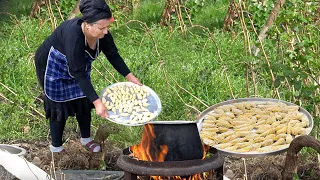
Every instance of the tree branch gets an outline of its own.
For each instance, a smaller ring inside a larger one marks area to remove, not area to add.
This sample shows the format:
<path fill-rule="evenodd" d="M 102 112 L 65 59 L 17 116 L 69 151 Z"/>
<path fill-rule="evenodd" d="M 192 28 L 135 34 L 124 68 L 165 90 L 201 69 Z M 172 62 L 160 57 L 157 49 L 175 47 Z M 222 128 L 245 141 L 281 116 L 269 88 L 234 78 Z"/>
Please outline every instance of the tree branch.
<path fill-rule="evenodd" d="M 297 155 L 302 148 L 305 147 L 310 147 L 314 149 L 319 153 L 320 153 L 320 143 L 318 140 L 311 136 L 306 136 L 300 136 L 294 139 L 291 143 L 287 152 L 284 169 L 283 170 L 281 174 L 282 176 L 282 180 L 292 180 L 294 175 L 297 171 L 298 161 L 298 155 Z"/>
<path fill-rule="evenodd" d="M 269 16 L 266 22 L 262 28 L 258 36 L 258 37 L 261 42 L 266 38 L 266 34 L 269 29 L 273 24 L 276 19 L 279 12 L 281 8 L 284 4 L 286 0 L 277 0 L 277 2 L 274 7 Z M 259 48 L 258 48 L 255 46 L 252 47 L 253 53 L 256 57 L 259 52 Z"/>
<path fill-rule="evenodd" d="M 78 0 L 78 1 L 73 8 L 73 9 L 70 13 L 68 17 L 68 20 L 71 19 L 75 18 L 78 13 L 80 12 L 79 8 L 80 0 Z"/>

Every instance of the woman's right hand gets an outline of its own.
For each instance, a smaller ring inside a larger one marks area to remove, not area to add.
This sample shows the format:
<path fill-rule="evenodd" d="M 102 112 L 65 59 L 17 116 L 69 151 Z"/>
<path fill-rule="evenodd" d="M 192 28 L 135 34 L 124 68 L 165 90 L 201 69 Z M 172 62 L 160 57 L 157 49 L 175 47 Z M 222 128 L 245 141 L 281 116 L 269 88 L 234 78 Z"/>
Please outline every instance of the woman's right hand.
<path fill-rule="evenodd" d="M 93 103 L 95 107 L 96 113 L 98 115 L 102 118 L 104 118 L 104 119 L 108 117 L 107 109 L 100 99 L 98 99 L 93 102 Z"/>

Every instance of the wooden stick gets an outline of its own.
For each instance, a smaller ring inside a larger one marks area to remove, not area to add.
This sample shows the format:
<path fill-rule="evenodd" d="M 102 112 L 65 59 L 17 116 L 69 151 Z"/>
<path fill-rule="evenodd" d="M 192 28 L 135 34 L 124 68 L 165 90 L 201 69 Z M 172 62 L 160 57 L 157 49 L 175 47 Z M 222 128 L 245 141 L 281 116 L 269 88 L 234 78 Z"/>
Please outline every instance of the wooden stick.
<path fill-rule="evenodd" d="M 26 45 L 27 45 L 28 48 L 30 48 L 29 43 L 28 45 L 27 37 L 24 31 L 20 22 L 16 17 L 16 16 L 11 14 L 7 12 L 0 12 L 0 14 L 5 14 L 9 15 L 12 20 L 14 20 L 15 24 L 19 27 L 23 35 L 24 40 Z"/>
<path fill-rule="evenodd" d="M 245 54 L 247 55 L 247 51 L 246 49 L 247 47 L 250 55 L 250 56 L 252 55 L 250 41 L 249 30 L 248 30 L 246 25 L 245 23 L 243 10 L 241 1 L 240 0 L 238 5 L 240 9 L 241 14 L 240 18 L 240 22 L 243 32 L 245 40 L 244 43 Z"/>
<path fill-rule="evenodd" d="M 50 170 L 49 168 L 50 174 L 49 178 L 50 176 L 50 180 L 52 180 L 53 175 L 52 170 L 52 164 L 50 164 Z"/>
<path fill-rule="evenodd" d="M 12 103 L 15 103 L 6 97 L 1 93 L 0 92 L 0 96 L 10 103 L 14 104 Z"/>
<path fill-rule="evenodd" d="M 104 65 L 101 60 L 99 62 L 107 73 L 116 81 L 114 82 L 119 82 L 114 76 Z"/>
<path fill-rule="evenodd" d="M 202 104 L 208 108 L 209 106 L 202 101 L 197 97 L 181 86 L 175 79 L 170 76 L 169 76 L 176 84 L 177 86 L 186 92 L 201 103 Z"/>
<path fill-rule="evenodd" d="M 37 32 L 35 37 L 37 37 L 34 39 L 39 39 L 39 34 L 42 30 L 43 26 L 51 19 L 49 18 L 43 21 L 41 19 L 39 26 L 39 28 Z"/>
<path fill-rule="evenodd" d="M 235 98 L 232 88 L 229 78 L 227 72 L 226 74 L 226 79 L 228 84 L 229 90 L 231 94 L 231 95 L 233 98 L 234 100 Z M 225 68 L 222 73 L 226 71 L 228 69 L 226 68 Z"/>
<path fill-rule="evenodd" d="M 260 42 L 261 48 L 262 50 L 266 61 L 269 69 L 272 80 L 273 86 L 275 90 L 276 94 L 279 100 L 280 98 L 281 100 L 280 95 L 278 90 L 275 86 L 275 77 L 271 67 L 271 64 L 267 55 L 265 51 L 264 46 L 261 40 L 258 37 L 259 44 Z M 249 15 L 248 17 L 251 23 L 253 29 L 256 35 L 258 35 L 255 27 L 254 26 L 252 19 L 251 19 Z"/>
<path fill-rule="evenodd" d="M 249 75 L 248 66 L 250 65 L 246 64 L 246 87 L 247 97 L 250 97 L 250 93 L 249 82 Z"/>
<path fill-rule="evenodd" d="M 56 18 L 55 19 L 54 14 L 51 7 L 51 0 L 46 0 L 47 9 L 48 9 L 51 22 L 52 27 L 52 31 L 54 31 L 56 29 L 57 25 Z"/>
<path fill-rule="evenodd" d="M 188 17 L 188 19 L 191 26 L 193 24 L 191 18 L 190 14 L 188 13 L 187 8 L 186 6 L 182 6 L 181 4 L 181 7 L 183 7 Z"/>
<path fill-rule="evenodd" d="M 37 110 L 31 106 L 29 106 L 30 108 L 44 118 L 47 117 L 45 115 L 41 113 Z"/>
<path fill-rule="evenodd" d="M 60 174 L 60 180 L 63 180 L 63 177 L 64 173 L 62 171 Z"/>
<path fill-rule="evenodd" d="M 258 94 L 258 92 L 255 76 L 254 67 L 251 63 L 250 65 L 250 69 L 252 74 L 252 80 L 254 88 L 254 94 L 256 98 Z"/>
<path fill-rule="evenodd" d="M 170 84 L 168 79 L 167 74 L 163 66 L 164 66 L 164 62 L 163 64 L 160 64 L 160 66 L 162 70 L 165 77 L 165 79 L 168 85 L 175 91 L 177 95 L 180 99 L 186 106 L 191 108 L 197 111 L 198 115 L 199 114 L 202 112 L 200 111 L 196 108 L 195 107 L 188 104 L 187 104 L 179 94 L 177 90 Z"/>
<path fill-rule="evenodd" d="M 220 50 L 217 44 L 217 43 L 213 37 L 213 36 L 209 29 L 201 25 L 192 25 L 192 27 L 190 28 L 198 27 L 202 29 L 208 33 L 209 37 L 215 46 L 217 50 L 217 52 L 220 62 L 224 62 L 223 61 L 221 57 Z M 234 93 L 233 95 L 232 87 L 230 81 L 228 77 L 228 73 L 226 72 L 225 71 L 226 75 L 226 78 L 228 82 L 229 88 L 230 91 L 233 98 L 235 98 Z"/>
<path fill-rule="evenodd" d="M 155 50 L 159 58 L 160 57 L 161 57 L 157 47 L 157 45 L 153 36 L 150 30 L 146 24 L 146 23 L 143 22 L 138 20 L 131 20 L 124 24 L 125 25 L 126 25 L 130 23 L 137 22 L 144 27 L 146 32 L 148 33 L 152 40 L 154 45 Z"/>
<path fill-rule="evenodd" d="M 209 38 L 205 43 L 205 45 L 204 45 L 202 50 L 201 53 L 200 57 L 202 57 L 206 47 L 207 47 L 208 43 L 210 40 Z"/>
<path fill-rule="evenodd" d="M 182 17 L 181 8 L 181 6 L 179 0 L 176 0 L 178 6 L 176 6 L 177 14 L 179 21 L 179 23 L 182 25 L 180 25 L 182 28 L 182 32 L 184 32 L 185 34 L 186 30 L 186 26 Z"/>
<path fill-rule="evenodd" d="M 52 152 L 51 151 L 52 157 L 52 162 L 50 163 L 52 163 L 54 178 L 55 176 L 55 180 L 57 180 L 57 177 L 55 169 L 54 157 L 54 153 Z"/>
<path fill-rule="evenodd" d="M 37 117 L 23 108 L 22 106 L 18 105 L 19 108 L 26 111 L 26 113 L 35 118 L 38 119 L 38 117 Z M 6 100 L 13 104 L 17 104 L 6 97 L 4 95 L 0 93 L 0 96 Z M 30 105 L 29 107 L 31 107 Z"/>
<path fill-rule="evenodd" d="M 217 53 L 220 61 L 223 62 L 223 59 L 222 61 L 220 50 L 217 44 L 217 43 L 213 37 L 213 36 L 209 29 L 201 25 L 192 25 L 191 28 L 197 27 L 202 29 L 208 33 L 209 37 L 214 44 L 217 50 Z"/>
<path fill-rule="evenodd" d="M 10 89 L 12 88 L 10 88 L 1 82 L 0 83 L 1 85 L 8 90 L 13 94 L 16 96 L 18 95 L 13 91 Z"/>
<path fill-rule="evenodd" d="M 62 20 L 63 22 L 64 20 L 64 19 L 59 6 L 58 5 L 56 0 L 54 0 L 54 2 L 58 10 L 60 17 Z"/>
<path fill-rule="evenodd" d="M 103 76 L 103 75 L 93 64 L 92 66 L 99 74 L 100 75 L 111 84 L 112 84 L 112 82 Z"/>
<path fill-rule="evenodd" d="M 242 158 L 244 167 L 245 174 L 244 175 L 244 180 L 248 180 L 248 177 L 246 163 L 246 159 L 244 158 Z"/>

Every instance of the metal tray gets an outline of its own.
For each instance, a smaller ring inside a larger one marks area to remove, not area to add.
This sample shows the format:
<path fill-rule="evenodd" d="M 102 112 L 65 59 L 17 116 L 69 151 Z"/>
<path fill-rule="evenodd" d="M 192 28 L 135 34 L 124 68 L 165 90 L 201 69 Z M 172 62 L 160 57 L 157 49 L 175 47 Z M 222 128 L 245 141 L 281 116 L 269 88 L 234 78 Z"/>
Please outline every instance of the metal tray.
<path fill-rule="evenodd" d="M 136 123 L 133 124 L 129 122 L 129 120 L 130 116 L 124 117 L 120 116 L 119 118 L 112 118 L 110 117 L 116 116 L 120 114 L 118 110 L 116 112 L 108 111 L 109 118 L 108 116 L 107 119 L 115 123 L 128 126 L 138 126 L 143 125 L 149 122 L 154 120 L 160 113 L 162 109 L 162 107 L 161 102 L 159 97 L 150 87 L 143 85 L 143 88 L 147 89 L 150 93 L 149 97 L 148 95 L 147 98 L 149 104 L 150 104 L 147 108 L 150 112 L 154 112 L 156 113 L 156 117 L 146 122 Z M 128 82 L 119 82 L 108 86 L 101 91 L 100 95 L 100 99 L 105 98 L 106 100 L 110 100 L 110 98 L 108 97 L 103 97 L 104 92 L 109 88 L 117 86 L 122 84 L 127 85 L 135 85 L 134 83 Z"/>
<path fill-rule="evenodd" d="M 205 116 L 210 112 L 211 112 L 216 108 L 220 106 L 242 102 L 249 102 L 247 101 L 254 102 L 258 102 L 256 101 L 263 102 L 281 102 L 287 105 L 293 106 L 297 106 L 298 105 L 289 102 L 275 99 L 265 98 L 238 98 L 240 99 L 235 99 L 222 102 L 214 105 L 208 108 L 201 113 L 197 119 L 198 123 L 199 132 L 201 132 L 202 126 L 203 121 Z M 262 153 L 252 152 L 244 152 L 246 153 L 228 151 L 214 147 L 215 148 L 223 154 L 241 157 L 261 157 L 279 154 L 286 151 L 288 148 L 279 149 L 279 150 Z M 309 121 L 309 126 L 307 129 L 307 134 L 308 136 L 311 132 L 314 124 L 313 119 L 309 112 L 303 108 L 299 106 L 299 111 L 305 115 L 306 115 Z"/>

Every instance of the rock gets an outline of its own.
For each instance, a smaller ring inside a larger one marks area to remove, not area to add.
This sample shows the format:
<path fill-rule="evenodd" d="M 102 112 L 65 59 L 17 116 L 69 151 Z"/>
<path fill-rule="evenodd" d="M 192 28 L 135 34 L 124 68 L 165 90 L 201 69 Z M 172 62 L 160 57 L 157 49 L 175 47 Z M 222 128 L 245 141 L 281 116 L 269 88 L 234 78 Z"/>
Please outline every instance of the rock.
<path fill-rule="evenodd" d="M 25 156 L 28 161 L 29 159 L 29 162 L 32 158 L 32 154 L 28 154 L 30 153 L 26 154 L 26 156 Z"/>
<path fill-rule="evenodd" d="M 36 156 L 36 157 L 33 158 L 32 163 L 37 166 L 40 166 L 41 162 L 42 162 L 40 158 Z"/>
<path fill-rule="evenodd" d="M 233 178 L 234 176 L 234 174 L 232 170 L 228 169 L 224 175 L 228 178 Z"/>

